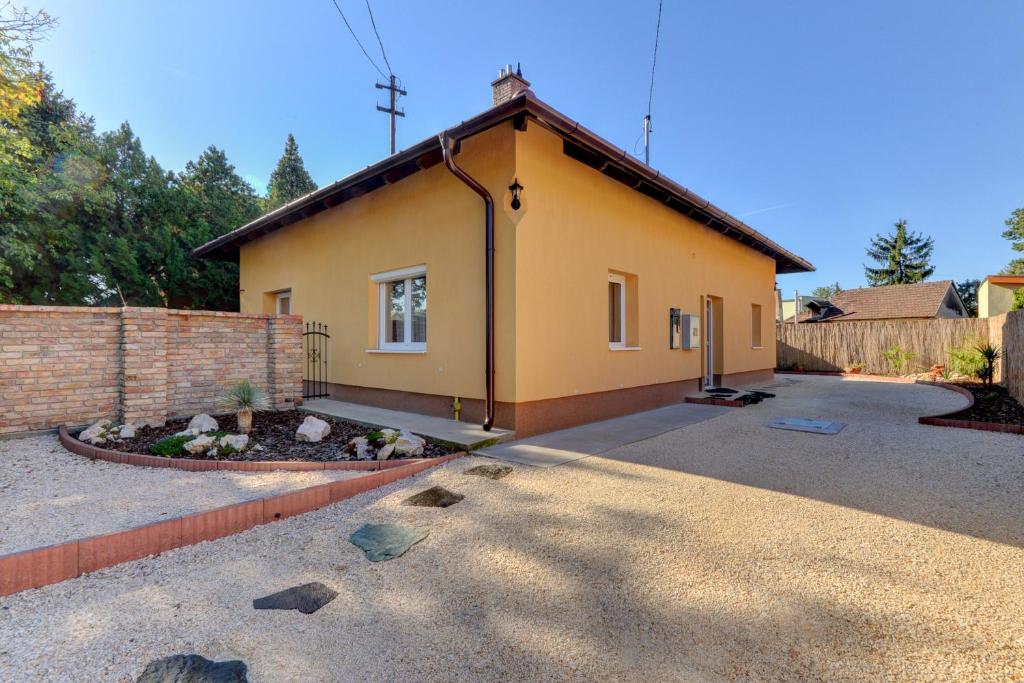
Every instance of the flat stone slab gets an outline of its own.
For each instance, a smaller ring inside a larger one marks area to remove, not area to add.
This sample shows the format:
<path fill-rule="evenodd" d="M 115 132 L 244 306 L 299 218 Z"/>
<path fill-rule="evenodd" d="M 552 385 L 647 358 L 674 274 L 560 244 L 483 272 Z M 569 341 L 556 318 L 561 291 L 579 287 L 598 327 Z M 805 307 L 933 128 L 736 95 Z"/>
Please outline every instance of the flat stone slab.
<path fill-rule="evenodd" d="M 846 425 L 846 423 L 821 420 L 815 420 L 804 418 L 776 418 L 766 423 L 766 426 L 770 428 L 804 432 L 831 435 L 839 433 Z"/>
<path fill-rule="evenodd" d="M 448 507 L 457 503 L 464 499 L 464 495 L 452 492 L 440 486 L 435 486 L 413 495 L 403 501 L 404 505 L 428 507 L 439 507 L 443 508 Z"/>
<path fill-rule="evenodd" d="M 296 610 L 304 614 L 312 614 L 336 598 L 338 593 L 321 582 L 312 582 L 297 586 L 254 600 L 253 605 L 254 609 L 267 609 Z"/>
<path fill-rule="evenodd" d="M 237 660 L 215 662 L 195 654 L 180 654 L 154 661 L 148 664 L 136 683 L 247 683 L 247 668 L 244 662 Z"/>
<path fill-rule="evenodd" d="M 391 524 L 365 524 L 350 536 L 350 542 L 363 550 L 367 559 L 373 562 L 383 561 L 393 559 L 402 555 L 415 544 L 427 537 L 428 532 L 420 529 Z"/>
<path fill-rule="evenodd" d="M 509 475 L 513 470 L 512 466 L 500 464 L 486 464 L 473 467 L 463 472 L 466 474 L 485 477 L 494 480 L 500 479 Z"/>

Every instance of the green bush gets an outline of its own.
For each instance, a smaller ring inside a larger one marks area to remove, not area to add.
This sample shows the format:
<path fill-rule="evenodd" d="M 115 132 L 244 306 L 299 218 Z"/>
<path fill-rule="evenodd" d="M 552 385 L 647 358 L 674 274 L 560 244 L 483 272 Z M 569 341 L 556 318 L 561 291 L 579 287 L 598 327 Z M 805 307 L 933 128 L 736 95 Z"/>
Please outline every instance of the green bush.
<path fill-rule="evenodd" d="M 915 357 L 914 353 L 897 345 L 885 350 L 882 354 L 888 365 L 892 374 L 900 375 L 904 369 L 908 367 L 910 363 Z"/>
<path fill-rule="evenodd" d="M 978 337 L 969 337 L 964 339 L 962 345 L 949 351 L 949 368 L 955 372 L 968 377 L 978 377 L 983 372 L 987 361 L 978 349 L 984 342 Z"/>
<path fill-rule="evenodd" d="M 168 457 L 185 454 L 184 445 L 196 437 L 188 435 L 172 436 L 164 439 L 154 444 L 150 449 L 153 454 L 161 456 Z"/>

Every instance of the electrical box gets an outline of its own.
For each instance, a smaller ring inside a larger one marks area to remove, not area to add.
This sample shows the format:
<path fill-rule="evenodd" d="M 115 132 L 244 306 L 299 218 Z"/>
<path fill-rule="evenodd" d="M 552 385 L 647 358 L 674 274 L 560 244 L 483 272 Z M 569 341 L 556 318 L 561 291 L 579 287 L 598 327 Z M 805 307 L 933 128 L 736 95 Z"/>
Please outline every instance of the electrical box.
<path fill-rule="evenodd" d="M 682 323 L 683 333 L 682 337 L 683 345 L 683 349 L 699 349 L 701 345 L 700 316 L 687 314 L 682 316 Z"/>

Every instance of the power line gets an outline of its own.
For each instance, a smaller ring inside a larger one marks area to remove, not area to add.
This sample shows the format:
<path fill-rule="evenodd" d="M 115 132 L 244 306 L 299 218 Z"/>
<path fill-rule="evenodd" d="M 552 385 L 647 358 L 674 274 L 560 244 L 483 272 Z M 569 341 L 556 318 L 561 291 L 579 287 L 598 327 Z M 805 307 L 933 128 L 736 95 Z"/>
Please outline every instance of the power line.
<path fill-rule="evenodd" d="M 659 0 L 654 48 L 652 62 L 647 113 L 644 118 L 643 123 L 643 132 L 645 152 L 645 164 L 650 165 L 650 133 L 652 132 L 651 117 L 654 83 L 657 56 L 660 34 L 660 28 L 662 9 L 662 0 Z"/>
<path fill-rule="evenodd" d="M 388 74 L 385 74 L 384 72 L 371 57 L 358 38 L 344 14 L 341 8 L 336 0 L 331 0 L 356 43 L 364 55 L 375 69 L 380 74 L 382 78 L 388 78 Z"/>
<path fill-rule="evenodd" d="M 394 75 L 391 68 L 379 33 L 376 26 L 369 0 L 366 0 L 366 4 L 372 27 L 378 41 L 384 61 L 390 75 Z"/>

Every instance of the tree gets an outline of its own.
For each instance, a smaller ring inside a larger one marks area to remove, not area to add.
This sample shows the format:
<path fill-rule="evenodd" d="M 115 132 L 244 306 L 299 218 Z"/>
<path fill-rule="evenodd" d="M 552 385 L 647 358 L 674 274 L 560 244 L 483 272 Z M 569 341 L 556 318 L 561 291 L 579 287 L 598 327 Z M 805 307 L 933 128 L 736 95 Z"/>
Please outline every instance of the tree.
<path fill-rule="evenodd" d="M 838 295 L 843 291 L 838 281 L 830 285 L 820 286 L 811 291 L 811 296 L 824 299 L 830 299 Z"/>
<path fill-rule="evenodd" d="M 317 186 L 305 168 L 293 135 L 289 133 L 283 153 L 270 177 L 265 210 L 270 211 L 317 189 Z"/>
<path fill-rule="evenodd" d="M 1006 219 L 1005 224 L 1007 229 L 1002 233 L 1003 237 L 1011 242 L 1012 249 L 1019 252 L 1024 250 L 1024 208 L 1018 208 L 1011 213 L 1010 217 Z M 1012 275 L 1024 275 L 1024 258 L 1019 258 L 1011 261 L 1003 271 L 1003 274 Z"/>
<path fill-rule="evenodd" d="M 875 236 L 866 252 L 868 256 L 880 265 L 876 268 L 865 266 L 865 275 L 871 286 L 917 283 L 925 280 L 933 274 L 934 268 L 929 261 L 934 248 L 933 239 L 922 234 L 908 231 L 906 221 L 900 218 L 895 225 L 895 232 L 884 236 L 880 234 Z"/>
<path fill-rule="evenodd" d="M 977 317 L 978 313 L 978 303 L 977 294 L 980 284 L 980 280 L 974 279 L 968 279 L 954 284 L 964 304 L 969 317 Z"/>

